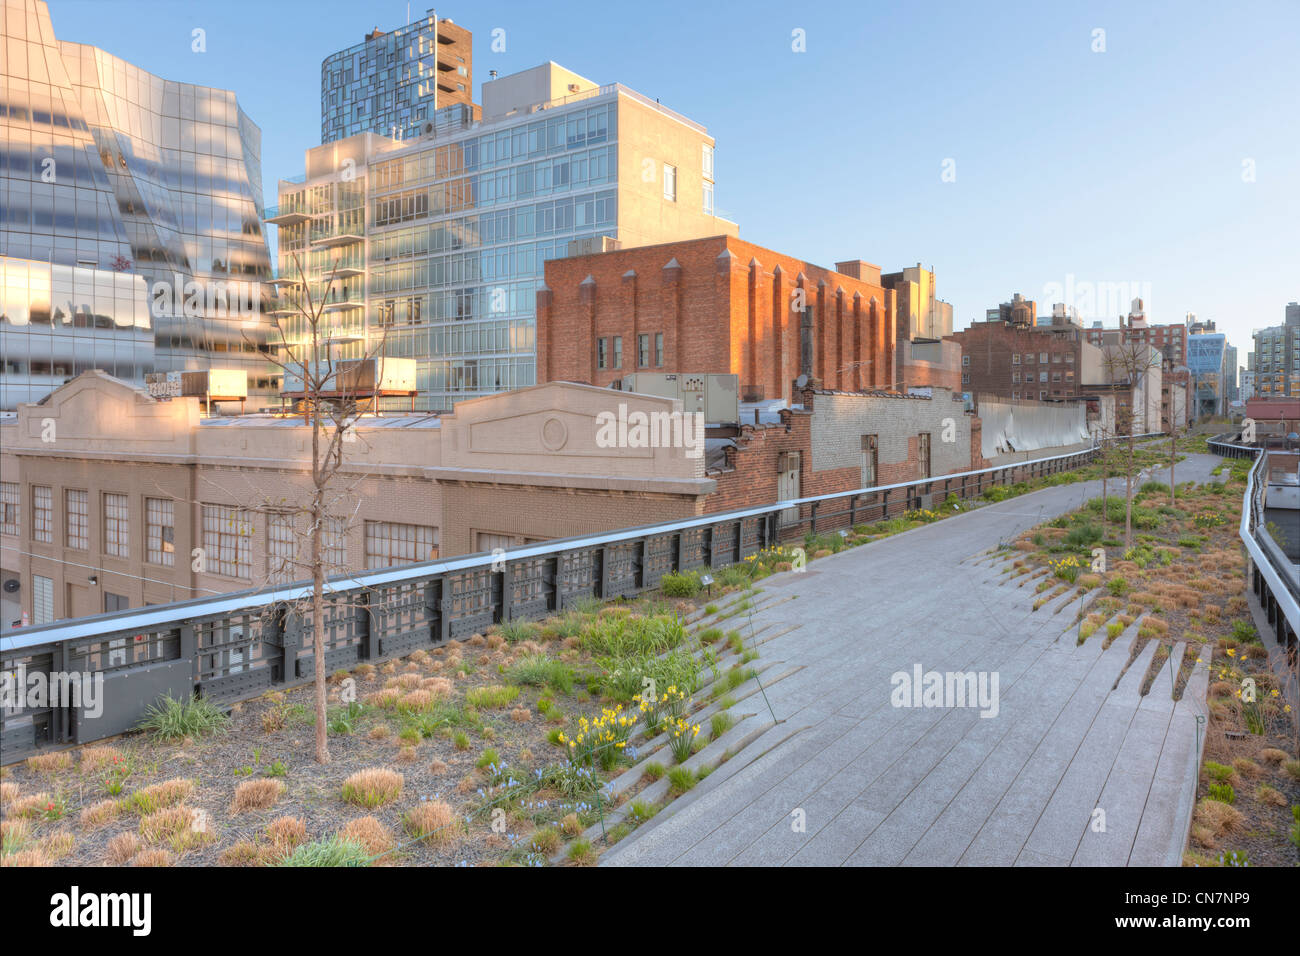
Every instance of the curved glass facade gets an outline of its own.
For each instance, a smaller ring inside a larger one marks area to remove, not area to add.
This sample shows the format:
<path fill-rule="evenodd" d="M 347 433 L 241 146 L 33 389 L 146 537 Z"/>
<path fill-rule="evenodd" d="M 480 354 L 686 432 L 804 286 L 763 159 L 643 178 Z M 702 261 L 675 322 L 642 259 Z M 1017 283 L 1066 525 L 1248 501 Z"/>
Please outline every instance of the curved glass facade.
<path fill-rule="evenodd" d="M 261 315 L 262 283 L 272 272 L 261 221 L 260 130 L 240 109 L 232 92 L 165 80 L 94 47 L 55 39 L 46 4 L 40 0 L 4 0 L 3 49 L 0 70 L 0 255 L 50 264 L 120 272 L 140 277 L 147 284 L 155 345 L 153 371 L 240 367 L 248 373 L 250 393 L 270 394 L 276 369 L 266 360 L 265 325 Z"/>

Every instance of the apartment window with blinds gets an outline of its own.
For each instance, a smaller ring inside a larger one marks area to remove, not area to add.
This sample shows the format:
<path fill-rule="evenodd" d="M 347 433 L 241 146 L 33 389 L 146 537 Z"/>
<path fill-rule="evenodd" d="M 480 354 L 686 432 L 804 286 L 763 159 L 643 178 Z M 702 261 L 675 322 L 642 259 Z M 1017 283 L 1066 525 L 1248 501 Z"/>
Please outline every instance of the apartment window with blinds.
<path fill-rule="evenodd" d="M 365 525 L 365 551 L 366 569 L 379 568 L 436 559 L 438 555 L 438 529 L 432 527 L 398 523 L 367 521 Z"/>
<path fill-rule="evenodd" d="M 0 533 L 15 535 L 20 534 L 20 485 L 15 482 L 1 482 L 0 487 Z"/>
<path fill-rule="evenodd" d="M 88 549 L 88 491 L 65 489 L 65 496 L 65 543 L 68 548 L 83 550 Z"/>
<path fill-rule="evenodd" d="M 174 502 L 166 499 L 146 498 L 146 561 L 153 564 L 168 566 L 174 566 Z"/>
<path fill-rule="evenodd" d="M 127 495 L 119 494 L 104 494 L 104 551 L 106 555 L 125 558 L 129 552 L 129 512 Z"/>
<path fill-rule="evenodd" d="M 53 543 L 52 490 L 47 486 L 33 486 L 32 493 L 33 502 L 32 525 L 32 537 L 34 541 L 45 543 Z"/>
<path fill-rule="evenodd" d="M 655 363 L 656 367 L 662 367 L 664 364 L 664 333 L 655 333 Z"/>
<path fill-rule="evenodd" d="M 206 571 L 236 578 L 251 579 L 251 558 L 253 526 L 246 511 L 232 507 L 204 504 L 202 508 L 204 558 Z"/>
<path fill-rule="evenodd" d="M 275 583 L 287 583 L 293 581 L 296 568 L 294 561 L 296 549 L 292 514 L 269 514 L 267 527 L 268 573 L 270 580 Z"/>
<path fill-rule="evenodd" d="M 597 365 L 598 369 L 606 369 L 608 366 L 607 349 L 607 338 L 599 338 L 597 341 Z"/>
<path fill-rule="evenodd" d="M 621 369 L 622 365 L 622 336 L 614 336 L 612 339 L 612 367 L 616 369 Z"/>
<path fill-rule="evenodd" d="M 650 338 L 648 334 L 639 334 L 637 337 L 637 348 L 638 352 L 637 361 L 638 367 L 649 367 L 649 358 Z"/>

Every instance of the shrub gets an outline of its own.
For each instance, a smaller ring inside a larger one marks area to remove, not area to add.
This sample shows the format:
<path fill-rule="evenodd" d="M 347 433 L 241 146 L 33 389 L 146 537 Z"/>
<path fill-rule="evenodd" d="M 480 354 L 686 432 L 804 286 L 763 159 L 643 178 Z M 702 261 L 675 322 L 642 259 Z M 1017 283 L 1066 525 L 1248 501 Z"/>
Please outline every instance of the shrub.
<path fill-rule="evenodd" d="M 276 819 L 266 826 L 265 834 L 274 849 L 281 855 L 306 842 L 307 832 L 305 823 L 300 818 L 285 816 Z"/>
<path fill-rule="evenodd" d="M 141 722 L 137 725 L 139 729 L 151 732 L 160 739 L 173 739 L 200 736 L 225 728 L 229 718 L 218 708 L 205 698 L 191 697 L 183 701 L 173 698 L 168 694 L 150 707 Z"/>
<path fill-rule="evenodd" d="M 677 573 L 670 572 L 663 575 L 660 581 L 660 590 L 665 596 L 674 597 L 694 597 L 701 589 L 699 575 L 694 572 Z"/>
<path fill-rule="evenodd" d="M 1075 550 L 1087 550 L 1102 540 L 1103 532 L 1101 528 L 1088 521 L 1068 531 L 1062 542 L 1067 548 Z"/>
<path fill-rule="evenodd" d="M 548 686 L 565 695 L 572 693 L 575 675 L 572 668 L 560 661 L 554 660 L 543 654 L 529 654 L 518 658 L 516 662 L 506 673 L 506 678 L 514 684 L 534 686 Z"/>
<path fill-rule="evenodd" d="M 406 813 L 403 819 L 406 830 L 412 836 L 419 839 L 427 838 L 434 843 L 442 843 L 450 841 L 454 836 L 452 825 L 455 819 L 453 811 L 448 803 L 427 799 Z"/>
<path fill-rule="evenodd" d="M 1220 801 L 1231 806 L 1235 801 L 1235 793 L 1234 788 L 1229 784 L 1225 783 L 1208 785 L 1208 795 L 1210 799 Z"/>
<path fill-rule="evenodd" d="M 562 839 L 558 830 L 550 825 L 539 829 L 532 834 L 530 842 L 530 847 L 533 851 L 549 857 L 558 851 Z"/>
<path fill-rule="evenodd" d="M 670 795 L 677 796 L 691 790 L 698 782 L 694 772 L 683 766 L 675 766 L 668 771 L 669 787 Z"/>
<path fill-rule="evenodd" d="M 244 781 L 237 786 L 231 805 L 231 813 L 237 813 L 255 809 L 262 810 L 270 808 L 285 790 L 285 785 L 277 780 L 263 778 Z"/>
<path fill-rule="evenodd" d="M 289 855 L 279 862 L 279 866 L 298 867 L 335 867 L 364 865 L 369 855 L 363 845 L 355 839 L 350 839 L 336 835 L 328 838 L 300 846 Z"/>
<path fill-rule="evenodd" d="M 380 806 L 391 802 L 400 796 L 404 783 L 402 774 L 380 768 L 368 768 L 353 774 L 345 780 L 342 786 L 342 796 L 345 801 L 369 808 Z"/>
<path fill-rule="evenodd" d="M 1129 592 L 1130 588 L 1126 578 L 1117 576 L 1110 579 L 1107 583 L 1107 589 L 1110 594 L 1115 597 L 1125 597 Z"/>
<path fill-rule="evenodd" d="M 499 709 L 514 701 L 520 692 L 518 686 L 490 685 L 485 687 L 472 688 L 466 692 L 465 698 L 468 705 L 479 709 Z"/>
<path fill-rule="evenodd" d="M 183 778 L 175 778 L 140 789 L 131 795 L 129 802 L 140 814 L 149 814 L 161 809 L 173 806 L 185 800 L 193 791 L 194 785 L 191 780 Z"/>

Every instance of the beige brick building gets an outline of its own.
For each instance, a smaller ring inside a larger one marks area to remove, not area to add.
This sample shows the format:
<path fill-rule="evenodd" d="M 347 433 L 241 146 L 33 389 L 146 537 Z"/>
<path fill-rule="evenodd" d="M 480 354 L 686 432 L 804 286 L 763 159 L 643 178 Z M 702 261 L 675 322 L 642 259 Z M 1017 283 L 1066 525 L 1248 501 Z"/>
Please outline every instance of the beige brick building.
<path fill-rule="evenodd" d="M 4 580 L 18 580 L 19 592 L 6 594 L 5 629 L 24 616 L 31 624 L 305 579 L 310 571 L 300 561 L 308 547 L 304 519 L 287 513 L 310 498 L 310 431 L 300 419 L 258 415 L 202 418 L 197 399 L 159 400 L 101 372 L 87 372 L 52 394 L 43 405 L 25 405 L 0 425 L 0 492 L 3 496 L 0 554 Z M 464 402 L 452 416 L 365 418 L 345 446 L 343 467 L 331 488 L 333 521 L 324 536 L 333 574 L 696 515 L 716 483 L 704 475 L 704 456 L 688 457 L 681 449 L 600 447 L 595 419 L 615 401 L 647 414 L 669 412 L 680 405 L 672 400 L 555 382 Z"/>

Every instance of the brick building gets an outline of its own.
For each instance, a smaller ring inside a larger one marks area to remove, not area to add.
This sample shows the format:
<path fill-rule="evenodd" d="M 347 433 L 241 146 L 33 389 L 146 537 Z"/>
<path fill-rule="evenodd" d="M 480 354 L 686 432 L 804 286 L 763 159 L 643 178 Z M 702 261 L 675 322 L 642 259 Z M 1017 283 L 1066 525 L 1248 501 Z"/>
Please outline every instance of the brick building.
<path fill-rule="evenodd" d="M 803 371 L 835 390 L 891 389 L 900 382 L 894 292 L 882 287 L 879 267 L 860 261 L 838 263 L 833 271 L 727 235 L 547 261 L 544 286 L 537 294 L 538 380 L 584 382 L 604 386 L 637 371 L 738 374 L 743 399 L 792 398 L 792 383 Z"/>
<path fill-rule="evenodd" d="M 711 512 L 903 482 L 989 467 L 981 452 L 980 419 L 965 411 L 962 399 L 946 389 L 934 387 L 930 396 L 866 392 L 852 393 L 823 389 L 814 385 L 793 389 L 796 401 L 791 407 L 772 410 L 757 423 L 742 426 L 736 437 L 712 449 L 706 474 L 717 481 L 717 491 L 707 499 L 706 510 Z"/>
<path fill-rule="evenodd" d="M 1085 340 L 1084 330 L 1071 322 L 1049 325 L 1027 325 L 999 320 L 974 323 L 950 337 L 962 348 L 962 388 L 967 391 L 1014 399 L 1063 400 L 1078 399 L 1083 393 L 1082 384 L 1103 381 L 1103 350 Z"/>

